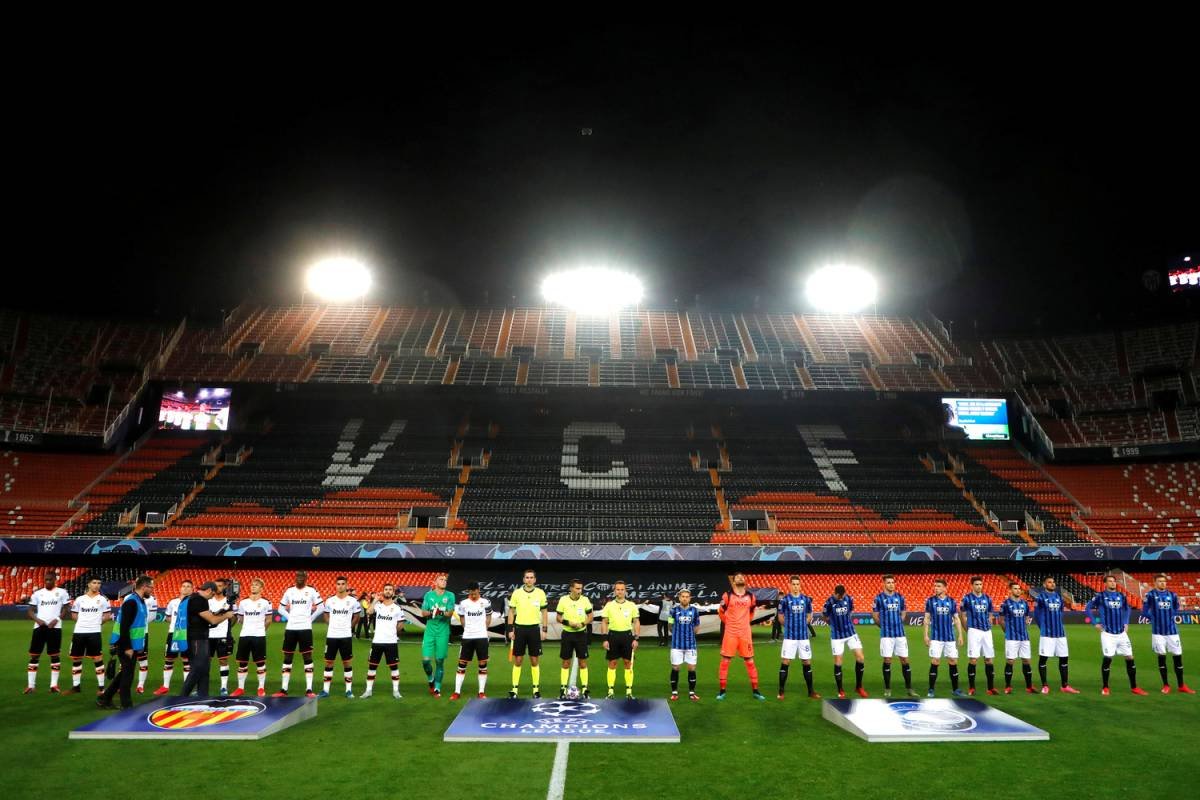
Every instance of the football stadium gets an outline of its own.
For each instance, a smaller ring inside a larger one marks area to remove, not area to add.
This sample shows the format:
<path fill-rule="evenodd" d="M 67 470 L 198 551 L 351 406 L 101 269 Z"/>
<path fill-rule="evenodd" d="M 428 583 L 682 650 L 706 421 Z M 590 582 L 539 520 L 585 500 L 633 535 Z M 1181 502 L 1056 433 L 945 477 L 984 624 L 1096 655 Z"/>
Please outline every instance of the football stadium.
<path fill-rule="evenodd" d="M 930 254 L 928 282 L 914 253 L 792 258 L 786 277 L 750 265 L 723 275 L 671 266 L 667 243 L 644 258 L 609 228 L 614 256 L 532 256 L 517 279 L 483 259 L 476 270 L 404 266 L 377 213 L 355 247 L 278 247 L 267 271 L 231 256 L 227 270 L 193 268 L 250 227 L 322 228 L 294 210 L 259 216 L 246 197 L 229 200 L 254 220 L 223 229 L 209 192 L 178 210 L 206 222 L 155 232 L 193 282 L 238 291 L 176 298 L 140 250 L 110 296 L 44 282 L 0 298 L 0 717 L 11 737 L 0 764 L 14 798 L 97 790 L 273 798 L 395 794 L 578 798 L 998 795 L 1176 797 L 1200 775 L 1200 477 L 1200 250 L 1157 258 L 1177 241 L 1131 232 L 1146 255 L 1130 283 L 1070 292 L 1055 277 L 1013 306 L 1014 284 L 1039 278 L 987 266 L 1028 251 L 962 257 L 953 270 Z M 624 128 L 628 149 L 588 155 L 587 176 L 647 157 Z M 1043 222 L 1008 211 L 973 224 L 1035 239 Z M 578 165 L 578 148 L 609 133 L 573 126 L 567 156 L 546 144 L 548 163 Z M 703 237 L 704 218 L 729 210 L 718 201 L 683 232 L 667 226 L 650 238 Z M 953 277 L 973 270 L 997 283 L 995 299 Z M 353 241 L 355 207 L 337 212 L 339 242 Z M 614 184 L 606 184 L 596 219 L 613 212 Z M 228 171 L 207 178 L 209 188 L 240 185 Z M 729 166 L 732 183 L 753 194 L 755 181 Z M 464 249 L 431 233 L 422 248 Z M 792 158 L 770 148 L 744 159 Z M 747 113 L 744 129 L 776 124 Z M 235 163 L 247 154 L 221 138 Z"/>

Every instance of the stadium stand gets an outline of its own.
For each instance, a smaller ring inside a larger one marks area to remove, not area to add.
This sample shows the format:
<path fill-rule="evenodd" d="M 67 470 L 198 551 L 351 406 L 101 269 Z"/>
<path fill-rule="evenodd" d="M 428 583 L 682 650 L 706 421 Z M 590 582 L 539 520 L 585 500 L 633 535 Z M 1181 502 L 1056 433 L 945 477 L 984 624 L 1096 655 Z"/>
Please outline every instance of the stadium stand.
<path fill-rule="evenodd" d="M 1170 463 L 1074 466 L 1050 465 L 1047 470 L 1087 509 L 1083 520 L 1096 535 L 1109 542 L 1135 544 L 1200 544 L 1200 462 L 1177 462 Z"/>

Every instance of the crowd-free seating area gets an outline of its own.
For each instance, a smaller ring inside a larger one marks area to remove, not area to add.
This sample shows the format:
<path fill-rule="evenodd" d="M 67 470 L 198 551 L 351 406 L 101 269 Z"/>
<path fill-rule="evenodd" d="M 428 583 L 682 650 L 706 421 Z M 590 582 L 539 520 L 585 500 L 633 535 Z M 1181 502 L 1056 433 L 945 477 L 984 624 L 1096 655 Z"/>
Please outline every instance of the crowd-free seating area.
<path fill-rule="evenodd" d="M 1193 461 L 1079 466 L 1051 465 L 1047 469 L 1086 509 L 1081 519 L 1095 535 L 1109 542 L 1159 545 L 1200 543 L 1200 463 Z"/>

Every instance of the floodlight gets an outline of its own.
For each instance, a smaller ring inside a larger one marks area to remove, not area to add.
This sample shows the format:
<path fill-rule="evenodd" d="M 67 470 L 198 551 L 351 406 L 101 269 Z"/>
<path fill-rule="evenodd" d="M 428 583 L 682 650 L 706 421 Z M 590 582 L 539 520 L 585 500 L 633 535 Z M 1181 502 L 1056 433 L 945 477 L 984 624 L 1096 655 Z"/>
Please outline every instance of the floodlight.
<path fill-rule="evenodd" d="M 805 291 L 807 300 L 818 310 L 835 313 L 852 313 L 860 311 L 875 303 L 877 294 L 877 285 L 874 277 L 864 269 L 857 266 L 838 264 L 823 267 L 810 274 L 806 282 Z"/>
<path fill-rule="evenodd" d="M 371 284 L 371 276 L 365 265 L 356 259 L 345 257 L 332 257 L 320 261 L 309 268 L 306 278 L 307 289 L 323 301 L 335 303 L 358 300 L 366 294 Z"/>
<path fill-rule="evenodd" d="M 643 285 L 637 277 L 627 272 L 601 267 L 584 267 L 550 274 L 543 281 L 541 287 L 544 298 L 549 302 L 559 304 L 580 314 L 591 315 L 606 315 L 640 302 L 643 295 Z"/>

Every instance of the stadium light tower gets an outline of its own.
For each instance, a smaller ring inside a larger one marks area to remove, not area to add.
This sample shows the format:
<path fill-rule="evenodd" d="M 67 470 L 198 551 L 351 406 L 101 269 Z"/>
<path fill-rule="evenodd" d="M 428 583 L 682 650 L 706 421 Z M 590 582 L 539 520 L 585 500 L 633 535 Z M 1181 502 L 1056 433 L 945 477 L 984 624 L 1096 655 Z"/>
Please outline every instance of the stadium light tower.
<path fill-rule="evenodd" d="M 639 303 L 643 295 L 643 287 L 640 279 L 630 273 L 604 267 L 582 267 L 550 274 L 542 281 L 541 288 L 543 297 L 549 302 L 561 305 L 577 313 L 587 315 L 607 315 Z"/>
<path fill-rule="evenodd" d="M 856 313 L 876 303 L 878 287 L 874 275 L 857 265 L 835 264 L 822 267 L 811 273 L 806 280 L 805 293 L 808 302 L 818 310 L 833 313 Z"/>
<path fill-rule="evenodd" d="M 317 262 L 308 269 L 306 276 L 306 290 L 324 302 L 333 303 L 345 303 L 357 301 L 363 298 L 371 286 L 371 274 L 362 262 L 350 257 L 330 257 Z"/>

